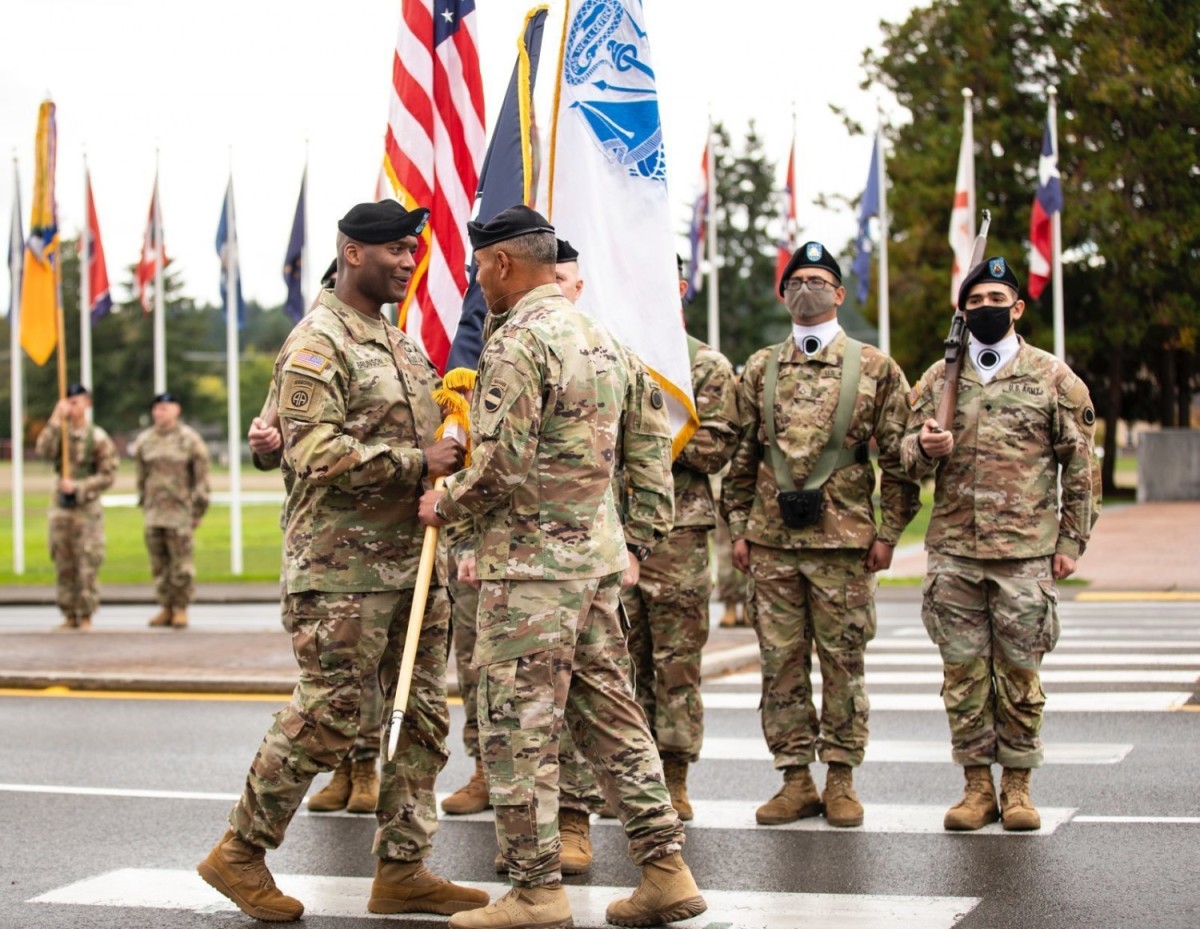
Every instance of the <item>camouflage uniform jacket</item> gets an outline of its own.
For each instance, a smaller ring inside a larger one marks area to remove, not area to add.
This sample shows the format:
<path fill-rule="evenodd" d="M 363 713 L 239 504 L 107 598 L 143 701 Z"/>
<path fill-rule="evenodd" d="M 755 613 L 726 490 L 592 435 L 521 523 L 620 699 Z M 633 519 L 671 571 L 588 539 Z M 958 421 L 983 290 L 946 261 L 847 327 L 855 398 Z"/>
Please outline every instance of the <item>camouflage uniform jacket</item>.
<path fill-rule="evenodd" d="M 716 516 L 710 476 L 717 474 L 728 464 L 736 449 L 739 436 L 739 425 L 737 403 L 737 382 L 730 362 L 720 353 L 706 344 L 699 343 L 691 368 L 692 385 L 699 425 L 674 462 L 672 469 L 674 481 L 675 527 L 715 528 Z"/>
<path fill-rule="evenodd" d="M 68 434 L 68 456 L 71 463 L 71 475 L 76 485 L 77 510 L 96 516 L 101 512 L 100 495 L 114 484 L 119 459 L 114 443 L 105 430 L 93 424 L 87 424 L 80 428 L 70 428 Z M 35 449 L 39 457 L 53 462 L 55 473 L 61 474 L 61 429 L 47 425 L 38 436 Z M 52 508 L 58 506 L 58 493 L 53 493 Z"/>
<path fill-rule="evenodd" d="M 774 548 L 867 549 L 877 539 L 893 546 L 920 508 L 919 487 L 901 468 L 900 447 L 908 417 L 904 401 L 908 383 L 893 359 L 871 346 L 863 345 L 857 395 L 844 445 L 849 448 L 875 439 L 879 449 L 881 520 L 877 531 L 872 497 L 876 476 L 870 464 L 852 464 L 835 471 L 824 486 L 824 510 L 818 523 L 795 530 L 784 525 L 777 501 L 778 488 L 768 449 L 763 407 L 765 367 L 771 352 L 781 352 L 773 412 L 777 436 L 797 488 L 801 488 L 832 432 L 838 399 L 846 335 L 842 331 L 813 357 L 804 356 L 790 337 L 781 350 L 777 345 L 756 352 L 748 361 L 739 386 L 738 402 L 742 435 L 722 489 L 722 510 L 729 522 L 731 537 Z"/>
<path fill-rule="evenodd" d="M 1087 387 L 1064 363 L 1021 340 L 1017 355 L 985 385 L 968 355 L 964 360 L 953 427 L 954 447 L 948 459 L 930 459 L 920 449 L 916 439 L 925 420 L 934 416 L 944 383 L 944 360 L 932 365 L 909 394 L 910 420 L 903 446 L 903 462 L 909 474 L 918 479 L 936 473 L 934 504 L 925 542 L 928 551 L 979 559 L 1025 559 L 1059 553 L 1075 558 L 1082 554 L 1099 511 L 1100 477 L 1093 446 L 1094 414 Z M 1061 515 L 1059 511 L 1057 466 L 1062 465 Z"/>
<path fill-rule="evenodd" d="M 602 577 L 622 570 L 628 565 L 625 537 L 650 546 L 670 529 L 657 515 L 672 509 L 662 475 L 669 472 L 670 439 L 664 415 L 649 415 L 664 408 L 661 391 L 652 387 L 644 405 L 631 397 L 638 387 L 622 360 L 622 350 L 606 330 L 567 301 L 554 283 L 531 289 L 489 339 L 481 357 L 479 377 L 472 404 L 472 464 L 449 478 L 437 512 L 447 521 L 475 518 L 477 569 L 481 579 L 556 579 Z M 635 463 L 630 479 L 635 485 L 625 534 L 620 521 L 612 477 L 619 458 Z M 657 474 L 656 487 L 641 487 L 640 473 Z M 634 411 L 621 430 L 622 414 L 628 408 Z"/>
<path fill-rule="evenodd" d="M 619 342 L 618 349 L 628 374 L 630 385 L 622 415 L 617 469 L 614 474 L 614 488 L 619 504 L 619 515 L 625 530 L 626 543 L 652 547 L 670 532 L 676 515 L 671 458 L 672 451 L 671 428 L 662 391 L 641 358 Z M 665 441 L 632 445 L 624 440 L 629 429 L 644 436 L 656 436 Z"/>
<path fill-rule="evenodd" d="M 275 363 L 275 380 L 283 445 L 283 475 L 286 489 L 284 546 L 287 591 L 366 592 L 413 588 L 423 534 L 416 518 L 424 465 L 422 447 L 430 445 L 442 418 L 432 395 L 439 377 L 414 341 L 385 320 L 371 321 L 325 289 L 316 307 L 293 328 Z"/>
<path fill-rule="evenodd" d="M 209 487 L 208 482 L 209 452 L 199 434 L 182 422 L 169 430 L 147 429 L 136 438 L 132 455 L 136 462 L 139 505 L 144 508 L 146 527 L 191 530 L 195 522 L 204 516 L 209 506 Z"/>

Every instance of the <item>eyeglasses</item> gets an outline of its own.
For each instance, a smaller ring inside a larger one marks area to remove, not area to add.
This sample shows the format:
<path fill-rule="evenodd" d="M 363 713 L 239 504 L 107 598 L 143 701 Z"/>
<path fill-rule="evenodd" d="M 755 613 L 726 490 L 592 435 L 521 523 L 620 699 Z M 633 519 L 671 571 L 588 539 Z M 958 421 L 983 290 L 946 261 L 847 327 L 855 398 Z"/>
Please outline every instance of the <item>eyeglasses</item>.
<path fill-rule="evenodd" d="M 821 278 L 814 277 L 812 278 L 792 278 L 787 280 L 784 284 L 784 289 L 790 291 L 799 291 L 803 286 L 807 285 L 808 289 L 814 291 L 820 291 L 826 288 L 836 289 L 839 285 Z"/>

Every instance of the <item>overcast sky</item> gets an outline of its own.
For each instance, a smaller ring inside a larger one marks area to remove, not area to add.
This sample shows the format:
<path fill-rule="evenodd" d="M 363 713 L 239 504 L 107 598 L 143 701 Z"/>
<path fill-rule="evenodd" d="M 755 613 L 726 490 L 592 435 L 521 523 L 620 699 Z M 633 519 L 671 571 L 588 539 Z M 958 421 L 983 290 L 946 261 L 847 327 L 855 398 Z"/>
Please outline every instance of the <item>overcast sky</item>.
<path fill-rule="evenodd" d="M 0 55 L 0 143 L 19 160 L 23 224 L 28 228 L 37 106 L 48 92 L 57 103 L 59 220 L 64 235 L 77 235 L 82 223 L 83 157 L 86 150 L 114 298 L 127 300 L 127 267 L 138 259 L 158 153 L 166 244 L 190 296 L 214 304 L 219 299 L 215 234 L 231 162 L 233 166 L 244 293 L 268 307 L 285 298 L 281 270 L 306 154 L 309 166 L 310 274 L 317 275 L 332 256 L 336 220 L 355 202 L 372 199 L 381 158 L 400 0 L 207 0 L 201 4 L 150 0 L 41 0 L 7 5 L 5 54 Z M 811 202 L 818 194 L 858 196 L 867 178 L 871 138 L 849 136 L 828 106 L 835 103 L 868 127 L 875 124 L 876 92 L 860 90 L 862 51 L 880 42 L 880 20 L 900 21 L 915 4 L 910 0 L 856 0 L 851 4 L 800 3 L 795 0 L 746 0 L 733 4 L 645 0 L 645 17 L 657 77 L 674 214 L 681 230 L 696 188 L 708 112 L 731 127 L 736 138 L 753 118 L 783 181 L 794 107 L 798 122 L 797 181 L 801 234 L 838 248 L 856 228 L 852 210 L 820 211 Z M 488 125 L 494 120 L 514 62 L 515 40 L 531 0 L 479 0 L 478 29 Z M 563 3 L 552 2 L 540 69 L 539 112 L 548 115 Z M 12 166 L 0 170 L 0 209 L 11 216 Z"/>

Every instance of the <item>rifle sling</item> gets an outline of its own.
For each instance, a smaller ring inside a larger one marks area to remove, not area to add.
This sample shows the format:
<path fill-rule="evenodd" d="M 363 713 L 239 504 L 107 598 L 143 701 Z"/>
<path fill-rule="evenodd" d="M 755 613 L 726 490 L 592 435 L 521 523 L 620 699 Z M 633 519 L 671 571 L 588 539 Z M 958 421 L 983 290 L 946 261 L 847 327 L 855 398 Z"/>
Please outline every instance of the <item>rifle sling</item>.
<path fill-rule="evenodd" d="M 862 343 L 847 336 L 841 372 L 840 388 L 833 429 L 825 446 L 804 484 L 804 490 L 814 490 L 823 486 L 835 470 L 861 461 L 863 457 L 859 446 L 842 448 L 849 426 L 860 376 Z M 763 409 L 768 440 L 768 449 L 778 488 L 785 492 L 795 492 L 796 486 L 785 455 L 778 445 L 774 416 L 774 401 L 778 379 L 779 357 L 790 339 L 773 350 L 769 356 L 765 372 Z"/>

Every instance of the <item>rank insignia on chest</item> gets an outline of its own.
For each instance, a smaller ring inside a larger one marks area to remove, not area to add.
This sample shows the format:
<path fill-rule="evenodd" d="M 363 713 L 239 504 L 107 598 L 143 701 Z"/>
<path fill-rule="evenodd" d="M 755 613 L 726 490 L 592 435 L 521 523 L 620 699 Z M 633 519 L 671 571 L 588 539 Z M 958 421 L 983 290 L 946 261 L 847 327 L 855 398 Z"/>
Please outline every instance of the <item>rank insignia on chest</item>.
<path fill-rule="evenodd" d="M 288 362 L 290 366 L 307 370 L 320 374 L 329 365 L 329 360 L 321 354 L 308 349 L 301 349 L 294 352 Z"/>

